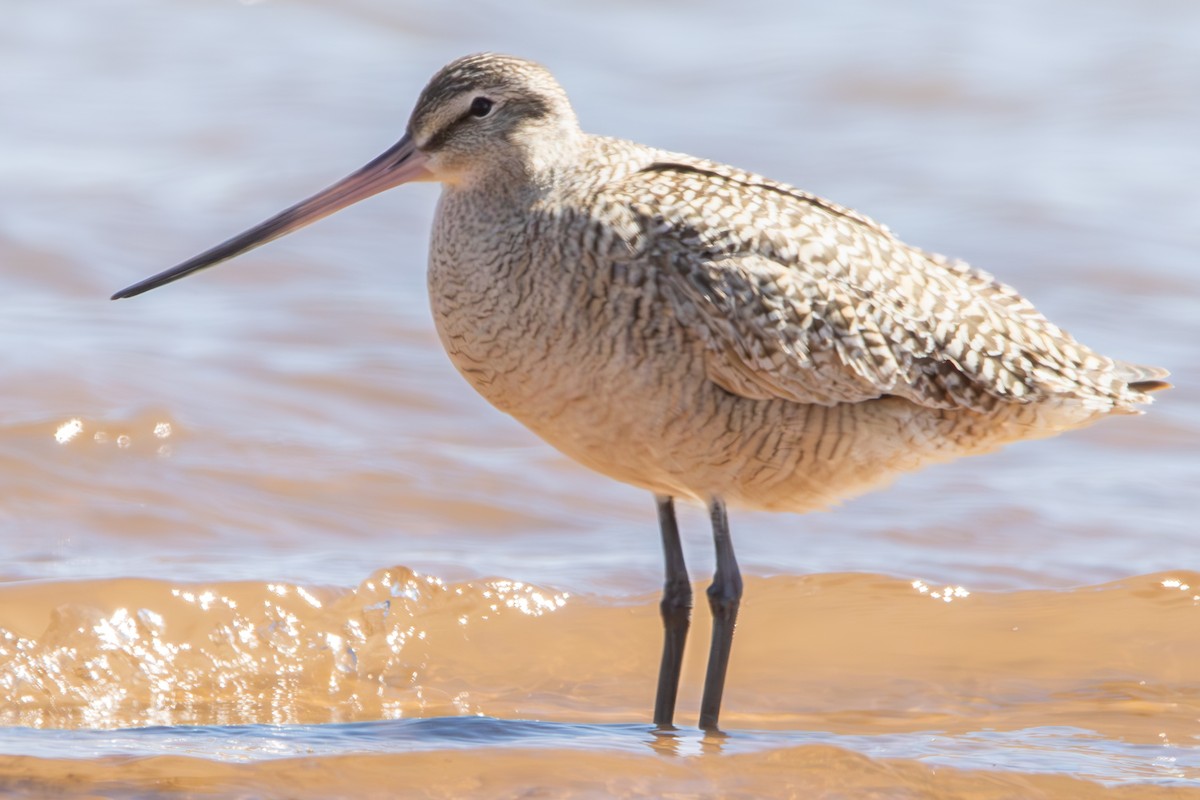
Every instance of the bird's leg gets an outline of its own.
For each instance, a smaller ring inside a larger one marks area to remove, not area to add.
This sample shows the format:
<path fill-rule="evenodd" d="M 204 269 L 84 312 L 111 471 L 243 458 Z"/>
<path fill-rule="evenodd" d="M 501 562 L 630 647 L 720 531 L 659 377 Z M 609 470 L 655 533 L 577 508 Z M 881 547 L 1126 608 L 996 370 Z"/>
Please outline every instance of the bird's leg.
<path fill-rule="evenodd" d="M 665 560 L 665 579 L 663 596 L 660 607 L 664 628 L 664 640 L 654 713 L 654 724 L 662 729 L 672 725 L 685 644 L 690 622 L 692 603 L 692 593 L 681 546 L 672 497 L 656 494 L 657 506 Z"/>
<path fill-rule="evenodd" d="M 713 581 L 706 592 L 713 618 L 712 639 L 699 721 L 700 727 L 707 731 L 716 731 L 735 625 L 743 587 L 730 536 L 725 505 L 720 499 L 712 499 L 709 508 L 712 522 L 716 556 L 716 568 Z"/>

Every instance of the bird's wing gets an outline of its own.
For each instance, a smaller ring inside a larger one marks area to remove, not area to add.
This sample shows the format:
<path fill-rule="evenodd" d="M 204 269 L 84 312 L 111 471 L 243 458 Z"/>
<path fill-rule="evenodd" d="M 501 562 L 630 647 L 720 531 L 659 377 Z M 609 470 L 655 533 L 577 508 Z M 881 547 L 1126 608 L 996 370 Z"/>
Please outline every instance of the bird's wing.
<path fill-rule="evenodd" d="M 643 260 L 653 268 L 670 312 L 703 343 L 709 379 L 731 392 L 754 399 L 783 398 L 803 403 L 834 404 L 897 395 L 927 407 L 989 409 L 998 402 L 1025 403 L 1051 394 L 1077 396 L 1108 404 L 1126 405 L 1128 390 L 1113 362 L 1081 345 L 1049 321 L 1016 291 L 966 264 L 911 248 L 869 218 L 788 186 L 707 161 L 659 161 L 606 187 L 604 201 L 627 209 L 634 230 L 629 258 Z"/>

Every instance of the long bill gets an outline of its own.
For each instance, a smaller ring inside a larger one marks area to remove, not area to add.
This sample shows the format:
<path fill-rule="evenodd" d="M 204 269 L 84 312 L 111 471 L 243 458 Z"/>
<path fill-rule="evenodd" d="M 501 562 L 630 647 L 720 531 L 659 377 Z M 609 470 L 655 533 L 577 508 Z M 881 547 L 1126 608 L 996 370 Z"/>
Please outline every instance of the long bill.
<path fill-rule="evenodd" d="M 407 134 L 396 144 L 357 171 L 333 185 L 244 232 L 174 267 L 120 290 L 112 296 L 113 300 L 135 296 L 219 263 L 292 232 L 357 202 L 406 182 L 432 179 L 425 165 L 425 156 L 417 149 Z"/>

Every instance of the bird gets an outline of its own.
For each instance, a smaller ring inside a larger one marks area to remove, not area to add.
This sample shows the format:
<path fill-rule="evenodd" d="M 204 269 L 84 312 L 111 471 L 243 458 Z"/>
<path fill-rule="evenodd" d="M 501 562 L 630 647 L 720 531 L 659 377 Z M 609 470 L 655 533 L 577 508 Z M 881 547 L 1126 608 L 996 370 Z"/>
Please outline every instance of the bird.
<path fill-rule="evenodd" d="M 211 249 L 114 294 L 113 299 L 132 297 L 243 253 L 384 190 L 409 182 L 441 182 L 426 277 L 435 326 L 451 362 L 479 394 L 568 457 L 604 475 L 649 491 L 655 499 L 666 570 L 660 609 L 664 636 L 652 718 L 659 729 L 672 730 L 693 599 L 674 506 L 676 499 L 704 504 L 710 517 L 717 565 L 706 596 L 714 622 L 698 720 L 700 729 L 716 733 L 743 585 L 730 532 L 728 507 L 802 513 L 831 506 L 919 468 L 1084 426 L 1112 414 L 1139 414 L 1153 391 L 1170 387 L 1167 370 L 1114 360 L 1086 347 L 1045 317 L 1019 292 L 978 268 L 909 245 L 869 217 L 793 186 L 724 164 L 583 131 L 564 89 L 545 66 L 522 57 L 486 52 L 458 58 L 439 70 L 420 93 L 400 141 L 345 179 Z"/>

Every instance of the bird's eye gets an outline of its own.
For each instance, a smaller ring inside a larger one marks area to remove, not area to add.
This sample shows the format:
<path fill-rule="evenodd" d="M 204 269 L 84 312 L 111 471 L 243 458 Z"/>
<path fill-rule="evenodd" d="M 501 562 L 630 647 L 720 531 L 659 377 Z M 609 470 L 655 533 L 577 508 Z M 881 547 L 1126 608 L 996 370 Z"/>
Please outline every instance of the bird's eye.
<path fill-rule="evenodd" d="M 479 118 L 486 117 L 491 111 L 494 105 L 492 100 L 486 97 L 480 96 L 473 99 L 469 112 L 473 116 Z"/>

